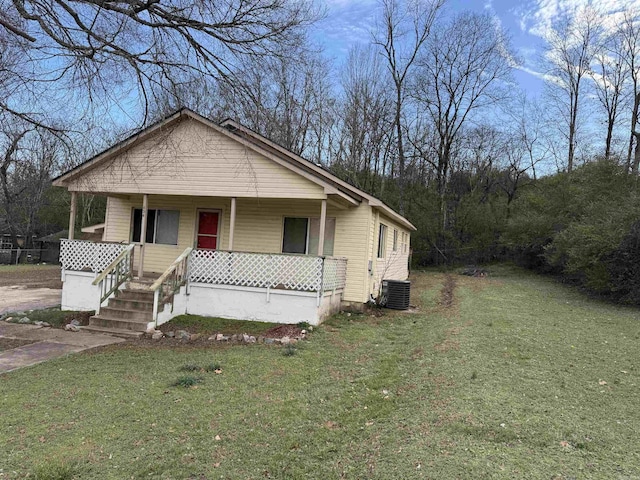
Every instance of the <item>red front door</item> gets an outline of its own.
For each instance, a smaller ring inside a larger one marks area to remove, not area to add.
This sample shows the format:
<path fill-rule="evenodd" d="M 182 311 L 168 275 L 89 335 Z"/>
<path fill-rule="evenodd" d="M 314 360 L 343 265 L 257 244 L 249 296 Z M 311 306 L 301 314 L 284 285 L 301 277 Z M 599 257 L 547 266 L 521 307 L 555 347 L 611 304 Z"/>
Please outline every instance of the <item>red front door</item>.
<path fill-rule="evenodd" d="M 218 212 L 200 211 L 202 212 L 198 212 L 198 221 L 197 244 L 197 249 L 208 249 L 212 250 L 217 249 L 218 243 L 218 236 L 219 214 Z"/>

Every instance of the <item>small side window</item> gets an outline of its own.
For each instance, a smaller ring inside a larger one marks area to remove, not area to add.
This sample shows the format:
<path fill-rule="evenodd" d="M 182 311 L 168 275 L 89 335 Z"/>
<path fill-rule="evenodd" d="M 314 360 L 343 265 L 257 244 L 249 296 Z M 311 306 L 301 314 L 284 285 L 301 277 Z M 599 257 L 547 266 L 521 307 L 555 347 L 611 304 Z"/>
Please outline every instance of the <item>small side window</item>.
<path fill-rule="evenodd" d="M 393 251 L 397 251 L 398 247 L 398 233 L 397 229 L 394 229 L 393 236 Z"/>
<path fill-rule="evenodd" d="M 386 247 L 386 236 L 387 226 L 383 224 L 379 224 L 379 232 L 378 249 L 377 258 L 383 258 L 385 257 Z"/>

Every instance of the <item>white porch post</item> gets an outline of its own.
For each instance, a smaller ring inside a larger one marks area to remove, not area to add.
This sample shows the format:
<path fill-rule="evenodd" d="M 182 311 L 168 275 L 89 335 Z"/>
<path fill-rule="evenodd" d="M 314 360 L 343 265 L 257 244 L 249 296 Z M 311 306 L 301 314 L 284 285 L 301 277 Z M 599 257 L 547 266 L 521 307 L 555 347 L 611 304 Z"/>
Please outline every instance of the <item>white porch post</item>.
<path fill-rule="evenodd" d="M 75 232 L 75 226 L 77 206 L 77 192 L 73 191 L 71 194 L 71 200 L 70 211 L 69 226 L 68 239 L 73 241 Z"/>
<path fill-rule="evenodd" d="M 144 260 L 144 253 L 146 238 L 147 221 L 148 211 L 148 195 L 144 193 L 143 198 L 143 203 L 141 219 L 140 247 L 140 255 L 138 271 L 138 278 L 143 278 Z"/>
<path fill-rule="evenodd" d="M 318 251 L 318 256 L 324 256 L 324 244 L 325 234 L 326 218 L 327 200 L 323 199 L 321 202 L 321 209 L 319 230 Z"/>
<path fill-rule="evenodd" d="M 230 219 L 229 233 L 228 248 L 229 252 L 233 250 L 234 236 L 235 227 L 236 213 L 236 198 L 232 196 L 231 200 Z"/>

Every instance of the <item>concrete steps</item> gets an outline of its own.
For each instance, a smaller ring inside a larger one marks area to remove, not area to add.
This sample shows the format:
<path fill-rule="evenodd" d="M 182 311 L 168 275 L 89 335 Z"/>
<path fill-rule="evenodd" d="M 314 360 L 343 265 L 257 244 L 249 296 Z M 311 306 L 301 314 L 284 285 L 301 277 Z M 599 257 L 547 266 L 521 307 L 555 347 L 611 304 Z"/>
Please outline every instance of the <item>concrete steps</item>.
<path fill-rule="evenodd" d="M 140 338 L 145 332 L 137 331 L 127 330 L 108 328 L 93 326 L 89 326 L 84 326 L 80 327 L 81 331 L 86 331 L 98 333 L 106 334 L 122 338 Z"/>
<path fill-rule="evenodd" d="M 127 284 L 125 288 L 117 292 L 115 297 L 109 299 L 107 306 L 101 308 L 99 314 L 89 318 L 89 326 L 83 328 L 84 330 L 100 332 L 118 336 L 131 337 L 140 337 L 147 329 L 148 323 L 153 321 L 153 293 L 148 288 L 156 279 L 135 279 Z"/>

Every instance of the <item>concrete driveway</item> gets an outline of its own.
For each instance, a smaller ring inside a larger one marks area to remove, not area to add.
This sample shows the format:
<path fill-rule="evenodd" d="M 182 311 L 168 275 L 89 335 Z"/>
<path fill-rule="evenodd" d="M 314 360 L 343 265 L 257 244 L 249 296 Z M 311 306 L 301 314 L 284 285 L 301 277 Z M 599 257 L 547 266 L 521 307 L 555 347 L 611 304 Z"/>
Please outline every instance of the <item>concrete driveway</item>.
<path fill-rule="evenodd" d="M 0 374 L 60 357 L 66 355 L 106 345 L 118 343 L 125 341 L 124 339 L 106 335 L 82 332 L 71 332 L 50 328 L 45 328 L 29 324 L 16 324 L 0 321 L 0 343 L 4 339 L 20 340 L 33 342 L 26 345 L 0 352 Z"/>
<path fill-rule="evenodd" d="M 33 310 L 53 307 L 61 304 L 61 290 L 49 288 L 31 288 L 21 285 L 13 286 L 0 286 L 0 315 L 7 312 Z"/>

